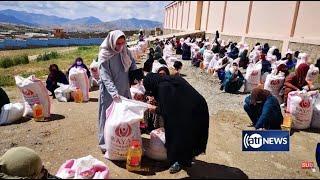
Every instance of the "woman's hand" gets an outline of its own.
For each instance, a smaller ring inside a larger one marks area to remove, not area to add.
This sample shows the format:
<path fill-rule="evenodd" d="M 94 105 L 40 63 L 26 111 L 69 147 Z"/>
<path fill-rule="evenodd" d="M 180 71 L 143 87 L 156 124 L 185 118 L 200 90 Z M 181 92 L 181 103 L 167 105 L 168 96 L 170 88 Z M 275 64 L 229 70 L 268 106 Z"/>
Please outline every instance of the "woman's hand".
<path fill-rule="evenodd" d="M 118 102 L 116 103 L 121 102 L 121 99 L 119 95 L 118 94 L 114 96 L 113 97 L 113 101 Z"/>

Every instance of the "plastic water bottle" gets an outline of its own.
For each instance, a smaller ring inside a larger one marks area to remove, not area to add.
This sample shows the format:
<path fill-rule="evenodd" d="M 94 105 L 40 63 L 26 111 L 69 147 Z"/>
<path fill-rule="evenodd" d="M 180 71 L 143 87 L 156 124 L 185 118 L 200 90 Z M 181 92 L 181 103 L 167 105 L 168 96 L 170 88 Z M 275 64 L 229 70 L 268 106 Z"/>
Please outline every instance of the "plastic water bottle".
<path fill-rule="evenodd" d="M 74 99 L 76 103 L 82 103 L 83 101 L 83 94 L 81 90 L 82 89 L 77 88 L 75 92 L 75 98 Z"/>
<path fill-rule="evenodd" d="M 126 169 L 129 171 L 136 171 L 140 170 L 141 166 L 142 149 L 139 141 L 137 140 L 133 140 L 129 149 L 128 148 L 127 158 Z"/>
<path fill-rule="evenodd" d="M 34 104 L 33 109 L 33 114 L 34 120 L 38 122 L 39 121 L 44 121 L 44 119 L 43 106 L 40 104 Z"/>

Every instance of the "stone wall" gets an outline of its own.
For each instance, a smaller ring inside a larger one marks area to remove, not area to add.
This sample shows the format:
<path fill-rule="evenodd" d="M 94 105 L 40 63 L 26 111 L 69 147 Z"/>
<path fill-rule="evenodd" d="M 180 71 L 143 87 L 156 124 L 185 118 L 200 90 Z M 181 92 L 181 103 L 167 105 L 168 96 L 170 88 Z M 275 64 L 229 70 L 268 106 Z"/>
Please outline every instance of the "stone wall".
<path fill-rule="evenodd" d="M 254 38 L 246 37 L 244 41 L 249 45 L 249 50 L 250 50 L 254 47 L 257 42 L 260 42 L 261 45 L 265 44 L 263 43 L 268 43 L 270 47 L 272 46 L 276 46 L 280 51 L 281 53 L 283 42 L 284 41 L 276 40 L 264 39 L 258 38 Z"/>
<path fill-rule="evenodd" d="M 311 44 L 303 43 L 290 42 L 289 45 L 289 49 L 293 51 L 297 51 L 298 50 L 300 52 L 304 52 L 310 55 L 310 58 L 311 62 L 315 63 L 318 58 L 320 58 L 320 45 L 315 45 Z"/>
<path fill-rule="evenodd" d="M 169 29 L 163 29 L 163 35 L 165 35 L 169 34 L 183 32 L 181 30 Z"/>

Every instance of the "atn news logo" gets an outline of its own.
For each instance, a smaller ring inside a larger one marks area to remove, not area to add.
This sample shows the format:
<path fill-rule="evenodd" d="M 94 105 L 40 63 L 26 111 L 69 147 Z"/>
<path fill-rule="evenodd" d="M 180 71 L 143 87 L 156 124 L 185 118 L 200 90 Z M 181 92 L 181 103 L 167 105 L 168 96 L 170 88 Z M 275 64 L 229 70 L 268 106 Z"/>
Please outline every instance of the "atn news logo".
<path fill-rule="evenodd" d="M 243 131 L 242 134 L 242 150 L 245 151 L 289 151 L 289 140 L 290 134 L 289 136 L 289 131 L 273 130 L 266 130 L 264 131 Z"/>

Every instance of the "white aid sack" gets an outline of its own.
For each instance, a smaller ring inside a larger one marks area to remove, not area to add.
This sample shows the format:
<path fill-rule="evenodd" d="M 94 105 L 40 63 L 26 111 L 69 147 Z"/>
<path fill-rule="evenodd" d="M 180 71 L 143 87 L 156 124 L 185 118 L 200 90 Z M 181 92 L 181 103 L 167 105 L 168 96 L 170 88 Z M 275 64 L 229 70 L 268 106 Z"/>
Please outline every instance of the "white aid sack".
<path fill-rule="evenodd" d="M 99 68 L 100 63 L 94 60 L 93 60 L 92 64 L 91 62 L 89 69 L 90 67 L 90 71 L 92 76 L 93 86 L 98 86 L 98 83 L 100 79 Z"/>
<path fill-rule="evenodd" d="M 145 89 L 143 85 L 144 84 L 139 83 L 141 84 L 138 84 L 131 86 L 130 90 L 131 94 L 131 97 L 134 98 L 136 94 L 138 95 L 142 95 L 140 94 L 144 95 L 146 90 Z"/>
<path fill-rule="evenodd" d="M 6 104 L 1 108 L 0 121 L 0 125 L 12 124 L 13 123 L 17 121 L 22 118 L 24 113 L 25 107 L 24 103 L 8 103 L 10 104 Z"/>
<path fill-rule="evenodd" d="M 212 51 L 210 50 L 205 50 L 203 55 L 203 59 L 204 59 L 203 63 L 206 69 L 208 67 L 211 61 L 214 57 L 214 55 Z"/>
<path fill-rule="evenodd" d="M 261 71 L 262 67 L 261 64 L 256 64 L 250 63 L 247 68 L 245 76 L 246 83 L 245 84 L 245 92 L 250 92 L 259 85 L 261 76 Z"/>
<path fill-rule="evenodd" d="M 306 80 L 306 81 L 313 82 L 316 80 L 317 80 L 319 73 L 319 69 L 317 66 L 316 68 L 314 64 L 311 64 L 309 69 L 307 73 Z"/>
<path fill-rule="evenodd" d="M 155 160 L 166 160 L 167 158 L 167 152 L 165 146 L 165 132 L 164 128 L 161 128 L 151 131 L 150 136 L 149 147 L 147 148 L 146 155 L 148 157 Z"/>
<path fill-rule="evenodd" d="M 158 69 L 164 66 L 167 67 L 167 66 L 158 62 L 159 61 L 155 61 L 153 62 L 152 71 L 153 73 L 157 73 Z"/>
<path fill-rule="evenodd" d="M 112 160 L 126 160 L 128 148 L 130 147 L 132 140 L 138 140 L 142 146 L 142 142 L 140 128 L 140 121 L 143 119 L 144 113 L 148 108 L 148 104 L 138 101 L 132 100 L 122 97 L 121 98 L 121 102 L 113 102 L 106 111 L 106 119 L 104 131 L 104 135 L 106 148 L 105 158 Z"/>
<path fill-rule="evenodd" d="M 319 92 L 315 91 L 311 91 L 309 92 L 301 91 L 293 91 L 288 94 L 287 107 L 287 111 L 291 114 L 293 115 L 293 128 L 296 129 L 306 129 L 310 127 L 312 117 L 313 109 L 313 96 Z"/>
<path fill-rule="evenodd" d="M 75 87 L 71 85 L 67 85 L 59 83 L 58 84 L 59 88 L 55 89 L 54 92 L 55 96 L 59 102 L 67 102 L 69 101 L 71 96 L 71 92 L 75 91 L 76 89 Z"/>
<path fill-rule="evenodd" d="M 277 76 L 275 70 L 273 70 L 271 74 L 267 75 L 264 85 L 264 89 L 269 90 L 273 96 L 274 95 L 277 98 L 280 104 L 281 104 L 283 100 L 282 99 L 280 95 L 280 92 L 284 84 L 285 78 L 284 73 L 280 72 Z"/>
<path fill-rule="evenodd" d="M 311 127 L 314 128 L 320 129 L 320 94 L 319 94 L 315 97 L 313 107 L 312 121 L 311 122 Z"/>
<path fill-rule="evenodd" d="M 307 63 L 308 61 L 308 54 L 306 53 L 299 53 L 297 62 L 295 68 L 296 70 L 298 68 L 300 64 Z"/>
<path fill-rule="evenodd" d="M 50 113 L 51 105 L 50 100 L 47 89 L 46 88 L 41 80 L 36 78 L 33 74 L 27 78 L 24 78 L 20 76 L 15 76 L 15 79 L 17 87 L 19 88 L 22 93 L 25 103 L 25 111 L 24 116 L 28 115 L 32 115 L 32 108 L 34 104 L 40 104 L 44 107 L 43 108 L 44 117 L 50 117 Z"/>
<path fill-rule="evenodd" d="M 133 58 L 136 60 L 138 59 L 138 52 L 136 48 L 137 47 L 131 47 L 129 48 L 128 48 L 131 53 Z"/>
<path fill-rule="evenodd" d="M 90 85 L 88 77 L 85 69 L 81 68 L 76 68 L 74 67 L 70 69 L 69 76 L 69 81 L 70 85 L 76 88 L 82 89 L 81 90 L 83 94 L 83 101 L 89 101 L 89 93 Z"/>

